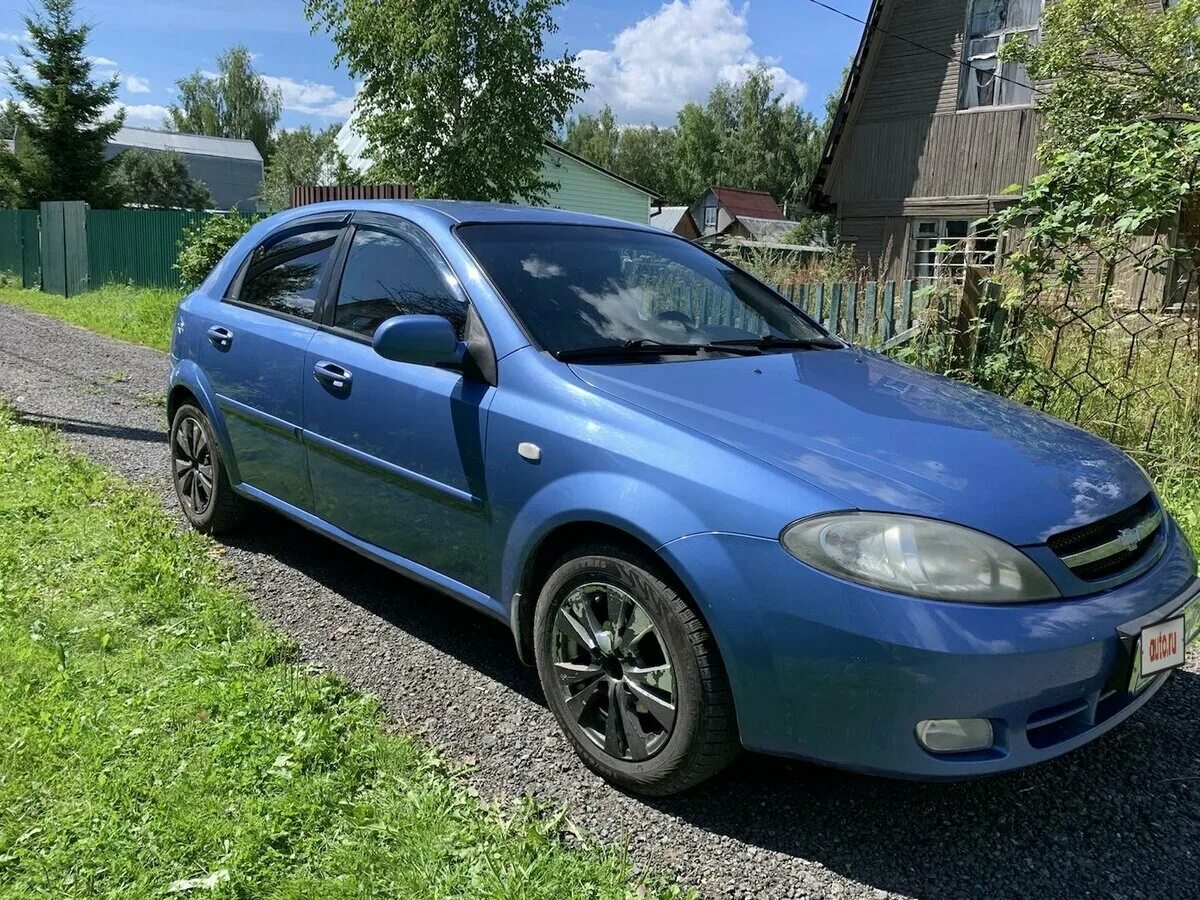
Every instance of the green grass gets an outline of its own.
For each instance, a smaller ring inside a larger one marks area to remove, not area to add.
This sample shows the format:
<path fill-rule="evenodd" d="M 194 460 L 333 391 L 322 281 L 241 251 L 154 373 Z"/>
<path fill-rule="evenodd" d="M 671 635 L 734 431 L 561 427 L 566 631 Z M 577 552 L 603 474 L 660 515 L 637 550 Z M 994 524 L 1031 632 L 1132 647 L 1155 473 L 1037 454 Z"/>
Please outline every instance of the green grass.
<path fill-rule="evenodd" d="M 159 897 L 183 879 L 210 879 L 213 897 L 352 897 L 604 898 L 678 893 L 657 881 L 633 881 L 624 851 L 572 838 L 569 822 L 531 804 L 482 803 L 458 772 L 420 743 L 384 732 L 377 705 L 333 679 L 299 671 L 292 646 L 255 617 L 245 598 L 227 586 L 210 543 L 193 532 L 179 533 L 151 495 L 66 452 L 53 435 L 15 423 L 12 414 L 0 406 L 0 896 Z"/>
<path fill-rule="evenodd" d="M 181 291 L 166 290 L 117 285 L 111 285 L 69 298 L 16 287 L 0 286 L 0 300 L 53 316 L 99 333 L 163 350 L 168 349 L 175 310 L 183 295 Z"/>

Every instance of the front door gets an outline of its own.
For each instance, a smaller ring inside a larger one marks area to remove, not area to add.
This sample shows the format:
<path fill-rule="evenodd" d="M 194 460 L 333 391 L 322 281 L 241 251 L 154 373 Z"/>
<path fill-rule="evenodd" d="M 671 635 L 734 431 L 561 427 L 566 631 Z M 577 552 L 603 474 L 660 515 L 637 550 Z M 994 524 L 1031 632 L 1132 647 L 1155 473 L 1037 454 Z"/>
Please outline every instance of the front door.
<path fill-rule="evenodd" d="M 328 327 L 318 332 L 307 348 L 304 429 L 315 508 L 321 518 L 359 538 L 481 591 L 486 584 L 485 499 L 483 452 L 487 410 L 494 389 L 453 370 L 389 361 L 375 353 L 369 341 L 378 325 L 395 314 L 422 313 L 447 316 L 461 332 L 466 318 L 466 302 L 448 266 L 423 234 L 397 219 L 394 225 L 366 225 L 355 228 L 338 289 L 331 293 Z"/>
<path fill-rule="evenodd" d="M 315 332 L 315 305 L 329 271 L 334 246 L 343 226 L 328 222 L 296 226 L 272 235 L 252 253 L 245 269 L 233 287 L 233 296 L 219 303 L 211 319 L 203 323 L 205 333 L 197 359 L 212 383 L 227 427 L 241 482 L 308 512 L 313 508 L 306 453 L 300 438 L 305 377 L 305 352 Z"/>

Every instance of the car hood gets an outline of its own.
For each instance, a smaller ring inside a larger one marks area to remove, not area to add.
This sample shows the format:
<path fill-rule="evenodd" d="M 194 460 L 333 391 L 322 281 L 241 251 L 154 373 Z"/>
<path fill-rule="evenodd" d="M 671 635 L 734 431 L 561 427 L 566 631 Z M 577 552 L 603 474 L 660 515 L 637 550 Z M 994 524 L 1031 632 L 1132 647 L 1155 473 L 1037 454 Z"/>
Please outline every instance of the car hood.
<path fill-rule="evenodd" d="M 859 509 L 902 512 L 957 522 L 1020 545 L 1040 543 L 1053 533 L 1107 516 L 1142 498 L 1150 488 L 1137 466 L 1116 447 L 1075 427 L 1003 398 L 859 349 L 815 350 L 667 363 L 571 366 L 579 378 L 594 388 L 722 442 L 799 477 Z"/>

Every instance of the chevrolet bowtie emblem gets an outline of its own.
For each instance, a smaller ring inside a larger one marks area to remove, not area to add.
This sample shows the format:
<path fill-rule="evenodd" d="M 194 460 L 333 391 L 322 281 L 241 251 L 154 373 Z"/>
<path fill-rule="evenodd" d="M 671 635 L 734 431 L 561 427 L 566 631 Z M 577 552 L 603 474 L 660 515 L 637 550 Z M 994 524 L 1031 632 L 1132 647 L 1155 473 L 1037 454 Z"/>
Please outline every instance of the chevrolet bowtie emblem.
<path fill-rule="evenodd" d="M 1125 551 L 1131 551 L 1135 549 L 1140 541 L 1140 536 L 1137 529 L 1123 529 L 1118 532 L 1117 539 Z"/>

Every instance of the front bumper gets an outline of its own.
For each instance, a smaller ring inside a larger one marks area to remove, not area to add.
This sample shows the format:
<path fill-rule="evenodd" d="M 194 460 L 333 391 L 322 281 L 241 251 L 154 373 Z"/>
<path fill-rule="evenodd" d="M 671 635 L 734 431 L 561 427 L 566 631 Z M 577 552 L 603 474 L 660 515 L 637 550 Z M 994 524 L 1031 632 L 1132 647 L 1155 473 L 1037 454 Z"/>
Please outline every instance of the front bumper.
<path fill-rule="evenodd" d="M 1171 617 L 1200 597 L 1194 556 L 1171 522 L 1163 555 L 1152 568 L 1120 587 L 1090 596 L 1022 605 L 955 604 L 897 596 L 837 579 L 793 559 L 775 540 L 728 534 L 699 534 L 667 544 L 661 551 L 697 599 L 719 645 L 733 688 L 742 742 L 749 749 L 886 775 L 929 779 L 970 777 L 1015 769 L 1057 756 L 1096 738 L 1136 711 L 1160 689 L 1170 674 L 1150 678 L 1136 694 L 1128 691 L 1137 626 Z M 996 743 L 987 751 L 934 755 L 918 744 L 913 730 L 920 720 L 956 717 L 988 718 L 992 724 Z"/>

